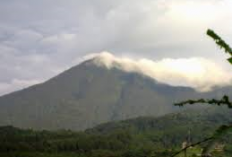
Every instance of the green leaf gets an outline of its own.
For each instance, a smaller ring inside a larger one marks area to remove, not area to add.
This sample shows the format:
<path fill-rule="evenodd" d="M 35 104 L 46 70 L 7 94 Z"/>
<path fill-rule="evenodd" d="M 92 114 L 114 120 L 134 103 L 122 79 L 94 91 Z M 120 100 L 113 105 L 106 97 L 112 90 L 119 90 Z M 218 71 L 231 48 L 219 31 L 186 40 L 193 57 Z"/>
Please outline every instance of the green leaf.
<path fill-rule="evenodd" d="M 232 57 L 227 59 L 230 64 L 232 64 Z"/>
<path fill-rule="evenodd" d="M 224 49 L 225 52 L 230 54 L 232 57 L 232 48 L 218 35 L 212 30 L 210 29 L 207 30 L 207 35 L 211 37 L 212 39 L 213 37 L 213 39 L 219 47 L 220 49 Z"/>

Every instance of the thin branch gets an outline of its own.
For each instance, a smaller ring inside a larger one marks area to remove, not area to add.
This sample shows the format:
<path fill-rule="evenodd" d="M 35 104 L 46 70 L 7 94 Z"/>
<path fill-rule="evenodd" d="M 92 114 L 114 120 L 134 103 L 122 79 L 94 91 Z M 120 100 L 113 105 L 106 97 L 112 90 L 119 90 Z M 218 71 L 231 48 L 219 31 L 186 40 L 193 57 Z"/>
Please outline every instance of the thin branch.
<path fill-rule="evenodd" d="M 201 141 L 195 143 L 188 146 L 173 154 L 171 157 L 174 157 L 183 152 L 187 150 L 188 148 L 196 146 L 206 142 L 210 142 L 209 143 L 204 149 L 202 153 L 204 154 L 209 152 L 210 150 L 210 146 L 214 144 L 215 142 L 215 140 L 217 140 L 223 136 L 228 132 L 231 132 L 232 130 L 232 125 L 223 125 L 217 129 L 213 135 L 214 136 L 212 136 Z"/>
<path fill-rule="evenodd" d="M 212 137 L 204 139 L 204 140 L 197 142 L 188 146 L 173 154 L 171 157 L 174 157 L 183 152 L 187 150 L 188 148 L 196 146 L 209 141 L 214 139 L 213 135 Z"/>

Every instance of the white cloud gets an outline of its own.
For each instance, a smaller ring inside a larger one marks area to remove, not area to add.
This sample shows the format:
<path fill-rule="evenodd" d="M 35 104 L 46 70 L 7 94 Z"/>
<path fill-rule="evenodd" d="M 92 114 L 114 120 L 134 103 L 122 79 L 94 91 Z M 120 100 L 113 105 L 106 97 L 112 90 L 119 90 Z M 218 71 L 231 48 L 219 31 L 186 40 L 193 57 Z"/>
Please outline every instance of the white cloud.
<path fill-rule="evenodd" d="M 104 52 L 97 55 L 95 61 L 98 65 L 103 65 L 109 68 L 116 67 L 124 70 L 128 72 L 138 72 L 155 79 L 160 82 L 175 86 L 187 86 L 195 88 L 197 90 L 202 92 L 211 90 L 212 87 L 217 86 L 224 86 L 232 84 L 232 77 L 227 70 L 223 69 L 221 66 L 210 60 L 202 58 L 184 58 L 174 59 L 168 58 L 156 61 L 144 58 L 135 60 L 125 57 L 117 57 L 107 52 Z"/>

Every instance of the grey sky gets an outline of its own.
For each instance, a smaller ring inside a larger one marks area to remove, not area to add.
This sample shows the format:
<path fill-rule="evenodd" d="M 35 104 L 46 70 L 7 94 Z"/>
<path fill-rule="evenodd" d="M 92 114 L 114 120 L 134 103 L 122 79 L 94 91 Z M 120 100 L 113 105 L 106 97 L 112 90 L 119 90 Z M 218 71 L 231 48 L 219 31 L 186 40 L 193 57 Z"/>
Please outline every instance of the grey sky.
<path fill-rule="evenodd" d="M 222 64 L 226 58 L 215 45 L 205 34 L 206 28 L 212 28 L 226 40 L 232 44 L 232 31 L 231 27 L 232 23 L 232 4 L 231 0 L 19 0 L 0 0 L 0 95 L 43 81 L 76 64 L 87 54 L 96 53 L 103 51 L 107 51 L 119 56 L 124 55 L 134 57 L 140 57 L 158 60 L 165 58 L 173 58 L 206 57 Z"/>

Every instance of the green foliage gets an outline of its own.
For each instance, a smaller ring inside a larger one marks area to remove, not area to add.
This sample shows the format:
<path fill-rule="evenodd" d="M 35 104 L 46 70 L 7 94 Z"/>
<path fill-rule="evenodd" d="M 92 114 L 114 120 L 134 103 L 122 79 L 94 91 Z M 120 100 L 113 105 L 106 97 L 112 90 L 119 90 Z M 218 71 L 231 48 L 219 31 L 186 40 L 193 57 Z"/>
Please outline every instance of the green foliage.
<path fill-rule="evenodd" d="M 226 133 L 231 132 L 232 132 L 232 125 L 222 125 L 222 126 L 218 128 L 215 132 L 213 136 L 215 138 L 219 138 L 226 134 Z"/>
<path fill-rule="evenodd" d="M 207 35 L 214 39 L 217 45 L 222 49 L 224 49 L 225 52 L 230 54 L 232 56 L 232 50 L 230 46 L 222 39 L 221 38 L 221 37 L 216 34 L 213 30 L 209 29 L 207 31 Z M 228 57 L 228 61 L 232 64 L 232 57 L 230 57 L 229 59 Z"/>
<path fill-rule="evenodd" d="M 84 132 L 75 132 L 67 130 L 55 131 L 45 131 L 23 130 L 9 126 L 5 127 L 0 127 L 0 157 L 30 157 L 34 156 L 43 157 L 54 157 L 56 156 L 61 157 L 65 156 L 70 157 L 78 156 L 83 157 L 129 157 L 133 156 L 146 157 L 166 157 L 170 156 L 177 150 L 181 148 L 181 143 L 185 140 L 187 131 L 190 129 L 195 133 L 192 136 L 192 143 L 203 139 L 213 133 L 214 128 L 220 126 L 226 119 L 229 120 L 231 115 L 228 109 L 223 110 L 219 112 L 217 111 L 218 107 L 213 107 L 202 110 L 186 110 L 183 112 L 174 114 L 170 114 L 160 118 L 146 117 L 133 119 L 119 122 L 115 122 L 104 124 Z"/>

